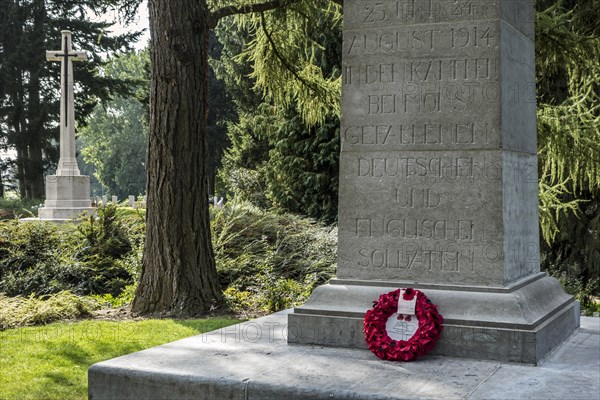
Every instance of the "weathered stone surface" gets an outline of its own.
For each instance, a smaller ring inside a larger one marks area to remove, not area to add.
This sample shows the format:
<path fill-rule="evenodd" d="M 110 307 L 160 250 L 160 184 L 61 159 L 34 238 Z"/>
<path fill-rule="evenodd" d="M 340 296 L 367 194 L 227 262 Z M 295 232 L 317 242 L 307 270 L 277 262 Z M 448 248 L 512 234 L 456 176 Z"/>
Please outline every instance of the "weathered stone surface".
<path fill-rule="evenodd" d="M 449 282 L 470 285 L 502 286 L 539 271 L 537 212 L 537 163 L 534 155 L 497 151 L 446 151 L 372 151 L 367 154 L 351 152 L 342 153 L 340 183 L 339 244 L 337 277 L 343 279 L 417 281 L 421 283 Z"/>
<path fill-rule="evenodd" d="M 484 0 L 459 2 L 455 0 L 408 0 L 376 1 L 348 0 L 344 2 L 347 7 L 344 11 L 344 23 L 347 30 L 386 26 L 404 26 L 439 23 L 476 22 L 500 19 L 512 26 L 530 40 L 534 40 L 534 1 L 528 0 Z"/>
<path fill-rule="evenodd" d="M 93 212 L 90 196 L 90 177 L 81 175 L 75 176 L 61 176 L 46 176 L 46 200 L 43 208 L 38 209 L 38 215 L 41 220 L 66 220 L 71 218 L 82 212 Z"/>
<path fill-rule="evenodd" d="M 396 363 L 379 360 L 368 351 L 345 349 L 287 345 L 286 313 L 278 313 L 259 319 L 96 364 L 89 369 L 89 400 L 164 399 L 258 399 L 262 400 L 331 399 L 366 399 L 373 400 L 396 399 L 569 399 L 590 400 L 597 399 L 600 386 L 600 318 L 582 318 L 582 329 L 538 367 L 428 355 L 412 363 Z"/>
<path fill-rule="evenodd" d="M 571 296 L 564 293 L 557 281 L 540 273 L 504 288 L 443 285 L 423 285 L 413 282 L 370 282 L 335 280 L 331 284 L 317 288 L 307 303 L 289 315 L 288 341 L 292 343 L 361 348 L 366 348 L 363 331 L 363 320 L 365 313 L 379 296 L 400 287 L 412 287 L 422 289 L 431 301 L 438 305 L 439 311 L 444 317 L 444 332 L 433 353 L 439 355 L 535 364 L 544 358 L 552 349 L 570 336 L 574 328 L 579 325 L 579 305 Z"/>
<path fill-rule="evenodd" d="M 502 286 L 539 271 L 534 49 L 533 42 L 523 33 L 533 21 L 521 20 L 533 3 L 529 1 L 463 5 L 448 1 L 410 1 L 364 2 L 348 1 L 345 8 L 342 114 L 342 157 L 340 171 L 340 229 L 338 274 L 339 278 L 409 280 Z"/>
<path fill-rule="evenodd" d="M 536 115 L 535 60 L 535 47 L 533 42 L 519 32 L 511 25 L 502 22 L 501 27 L 502 46 L 500 52 L 500 64 L 502 81 L 501 83 L 502 149 L 517 152 L 524 152 L 537 155 Z"/>

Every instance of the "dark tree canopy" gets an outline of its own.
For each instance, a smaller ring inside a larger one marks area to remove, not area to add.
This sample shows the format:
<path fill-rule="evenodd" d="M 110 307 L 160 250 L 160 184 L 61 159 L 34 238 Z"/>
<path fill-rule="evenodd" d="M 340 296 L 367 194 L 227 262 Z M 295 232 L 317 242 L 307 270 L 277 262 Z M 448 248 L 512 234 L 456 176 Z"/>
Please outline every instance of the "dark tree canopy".
<path fill-rule="evenodd" d="M 105 99 L 115 93 L 127 93 L 129 88 L 126 82 L 97 75 L 96 70 L 105 62 L 101 55 L 129 50 L 131 43 L 137 39 L 139 33 L 114 36 L 110 34 L 109 23 L 91 21 L 95 14 L 101 14 L 116 2 L 109 0 L 84 0 L 73 2 L 42 0 L 2 0 L 0 4 L 0 111 L 0 141 L 17 152 L 15 169 L 19 193 L 22 198 L 41 198 L 45 196 L 43 176 L 46 171 L 53 168 L 58 160 L 57 146 L 60 90 L 60 63 L 46 63 L 45 50 L 53 50 L 60 46 L 61 29 L 74 31 L 73 42 L 76 49 L 88 51 L 89 61 L 75 64 L 76 117 L 79 123 L 83 122 L 99 99 Z M 135 7 L 126 10 L 134 13 Z"/>

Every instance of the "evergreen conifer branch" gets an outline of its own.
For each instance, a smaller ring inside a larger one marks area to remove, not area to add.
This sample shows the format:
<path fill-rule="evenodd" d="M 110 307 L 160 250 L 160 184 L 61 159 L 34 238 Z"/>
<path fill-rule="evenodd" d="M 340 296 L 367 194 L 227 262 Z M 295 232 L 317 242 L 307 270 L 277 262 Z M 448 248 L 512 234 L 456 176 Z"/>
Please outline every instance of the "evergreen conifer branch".
<path fill-rule="evenodd" d="M 226 6 L 218 9 L 211 13 L 210 20 L 210 27 L 214 28 L 220 19 L 233 15 L 255 13 L 260 13 L 287 6 L 291 4 L 299 2 L 299 0 L 273 0 L 262 3 L 254 4 L 248 4 L 233 6 Z"/>

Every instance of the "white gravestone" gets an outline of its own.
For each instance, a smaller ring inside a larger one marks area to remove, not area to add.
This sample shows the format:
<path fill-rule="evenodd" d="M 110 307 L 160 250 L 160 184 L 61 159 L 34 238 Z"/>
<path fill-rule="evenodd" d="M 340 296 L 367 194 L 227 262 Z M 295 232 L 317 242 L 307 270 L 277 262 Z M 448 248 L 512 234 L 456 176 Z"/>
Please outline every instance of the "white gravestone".
<path fill-rule="evenodd" d="M 69 219 L 82 212 L 92 212 L 92 206 L 90 198 L 90 180 L 89 176 L 80 175 L 76 157 L 73 78 L 73 61 L 82 61 L 87 60 L 86 52 L 74 51 L 72 47 L 70 31 L 62 31 L 61 50 L 47 51 L 46 56 L 47 60 L 61 62 L 61 90 L 60 123 L 60 156 L 56 175 L 46 176 L 46 199 L 44 207 L 39 209 L 39 218 L 45 220 L 64 220 Z"/>

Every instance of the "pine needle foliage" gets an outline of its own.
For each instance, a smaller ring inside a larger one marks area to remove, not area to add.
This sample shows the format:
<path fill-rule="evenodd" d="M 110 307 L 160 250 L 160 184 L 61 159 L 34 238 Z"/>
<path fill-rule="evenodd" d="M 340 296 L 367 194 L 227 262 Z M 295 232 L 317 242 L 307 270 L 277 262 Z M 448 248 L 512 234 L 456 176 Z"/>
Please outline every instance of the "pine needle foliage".
<path fill-rule="evenodd" d="M 600 184 L 600 29 L 596 24 L 589 26 L 590 13 L 596 16 L 595 22 L 600 18 L 600 3 L 584 1 L 570 9 L 566 8 L 565 1 L 559 1 L 537 14 L 537 56 L 539 105 L 538 109 L 539 149 L 541 171 L 551 185 L 569 181 L 574 192 L 585 190 L 592 192 L 597 191 Z"/>
<path fill-rule="evenodd" d="M 560 231 L 558 223 L 561 217 L 567 217 L 570 213 L 577 215 L 579 212 L 580 203 L 584 201 L 580 199 L 565 200 L 565 196 L 569 194 L 569 190 L 567 186 L 567 181 L 561 182 L 551 185 L 547 183 L 549 179 L 544 175 L 540 180 L 539 185 L 540 189 L 539 204 L 539 211 L 541 231 L 544 238 L 554 239 Z"/>
<path fill-rule="evenodd" d="M 600 273 L 600 26 L 600 3 L 593 0 L 537 0 L 536 51 L 538 102 L 538 144 L 540 176 L 540 220 L 544 239 L 542 265 L 550 273 L 564 280 L 580 280 L 582 287 L 589 288 L 588 292 L 598 292 L 598 287 L 590 284 Z"/>
<path fill-rule="evenodd" d="M 223 24 L 234 24 L 238 30 L 246 31 L 251 39 L 241 53 L 237 55 L 237 62 L 251 65 L 250 77 L 254 82 L 255 88 L 261 92 L 267 100 L 279 107 L 288 107 L 295 104 L 305 122 L 310 125 L 324 122 L 328 116 L 340 116 L 341 69 L 324 70 L 321 66 L 320 59 L 325 51 L 318 34 L 326 27 L 339 27 L 342 20 L 340 7 L 329 0 L 298 0 L 285 2 L 286 6 L 266 12 L 236 15 L 221 22 Z M 257 4 L 251 1 L 214 1 L 221 7 L 226 5 Z"/>
<path fill-rule="evenodd" d="M 600 186 L 600 29 L 596 23 L 590 25 L 591 17 L 597 22 L 600 17 L 600 4 L 592 1 L 583 1 L 568 9 L 566 1 L 558 1 L 537 13 L 537 35 L 536 39 L 538 84 L 538 144 L 541 174 L 550 186 L 559 185 L 567 181 L 573 193 L 581 193 L 585 190 L 594 194 Z M 543 7 L 546 2 L 538 1 L 538 7 Z"/>
<path fill-rule="evenodd" d="M 223 157 L 223 167 L 218 174 L 222 183 L 221 191 L 264 208 L 272 207 L 285 212 L 291 212 L 330 223 L 336 220 L 339 143 L 339 87 L 333 93 L 327 89 L 339 84 L 341 57 L 341 27 L 339 9 L 328 2 L 311 3 L 310 12 L 280 9 L 264 13 L 264 19 L 259 15 L 230 18 L 215 29 L 223 47 L 222 57 L 211 62 L 217 76 L 224 81 L 238 111 L 238 120 L 228 125 L 228 135 L 232 144 Z M 300 66 L 311 64 L 306 69 L 317 71 L 318 80 L 298 73 Z M 320 77 L 329 77 L 327 85 Z"/>

